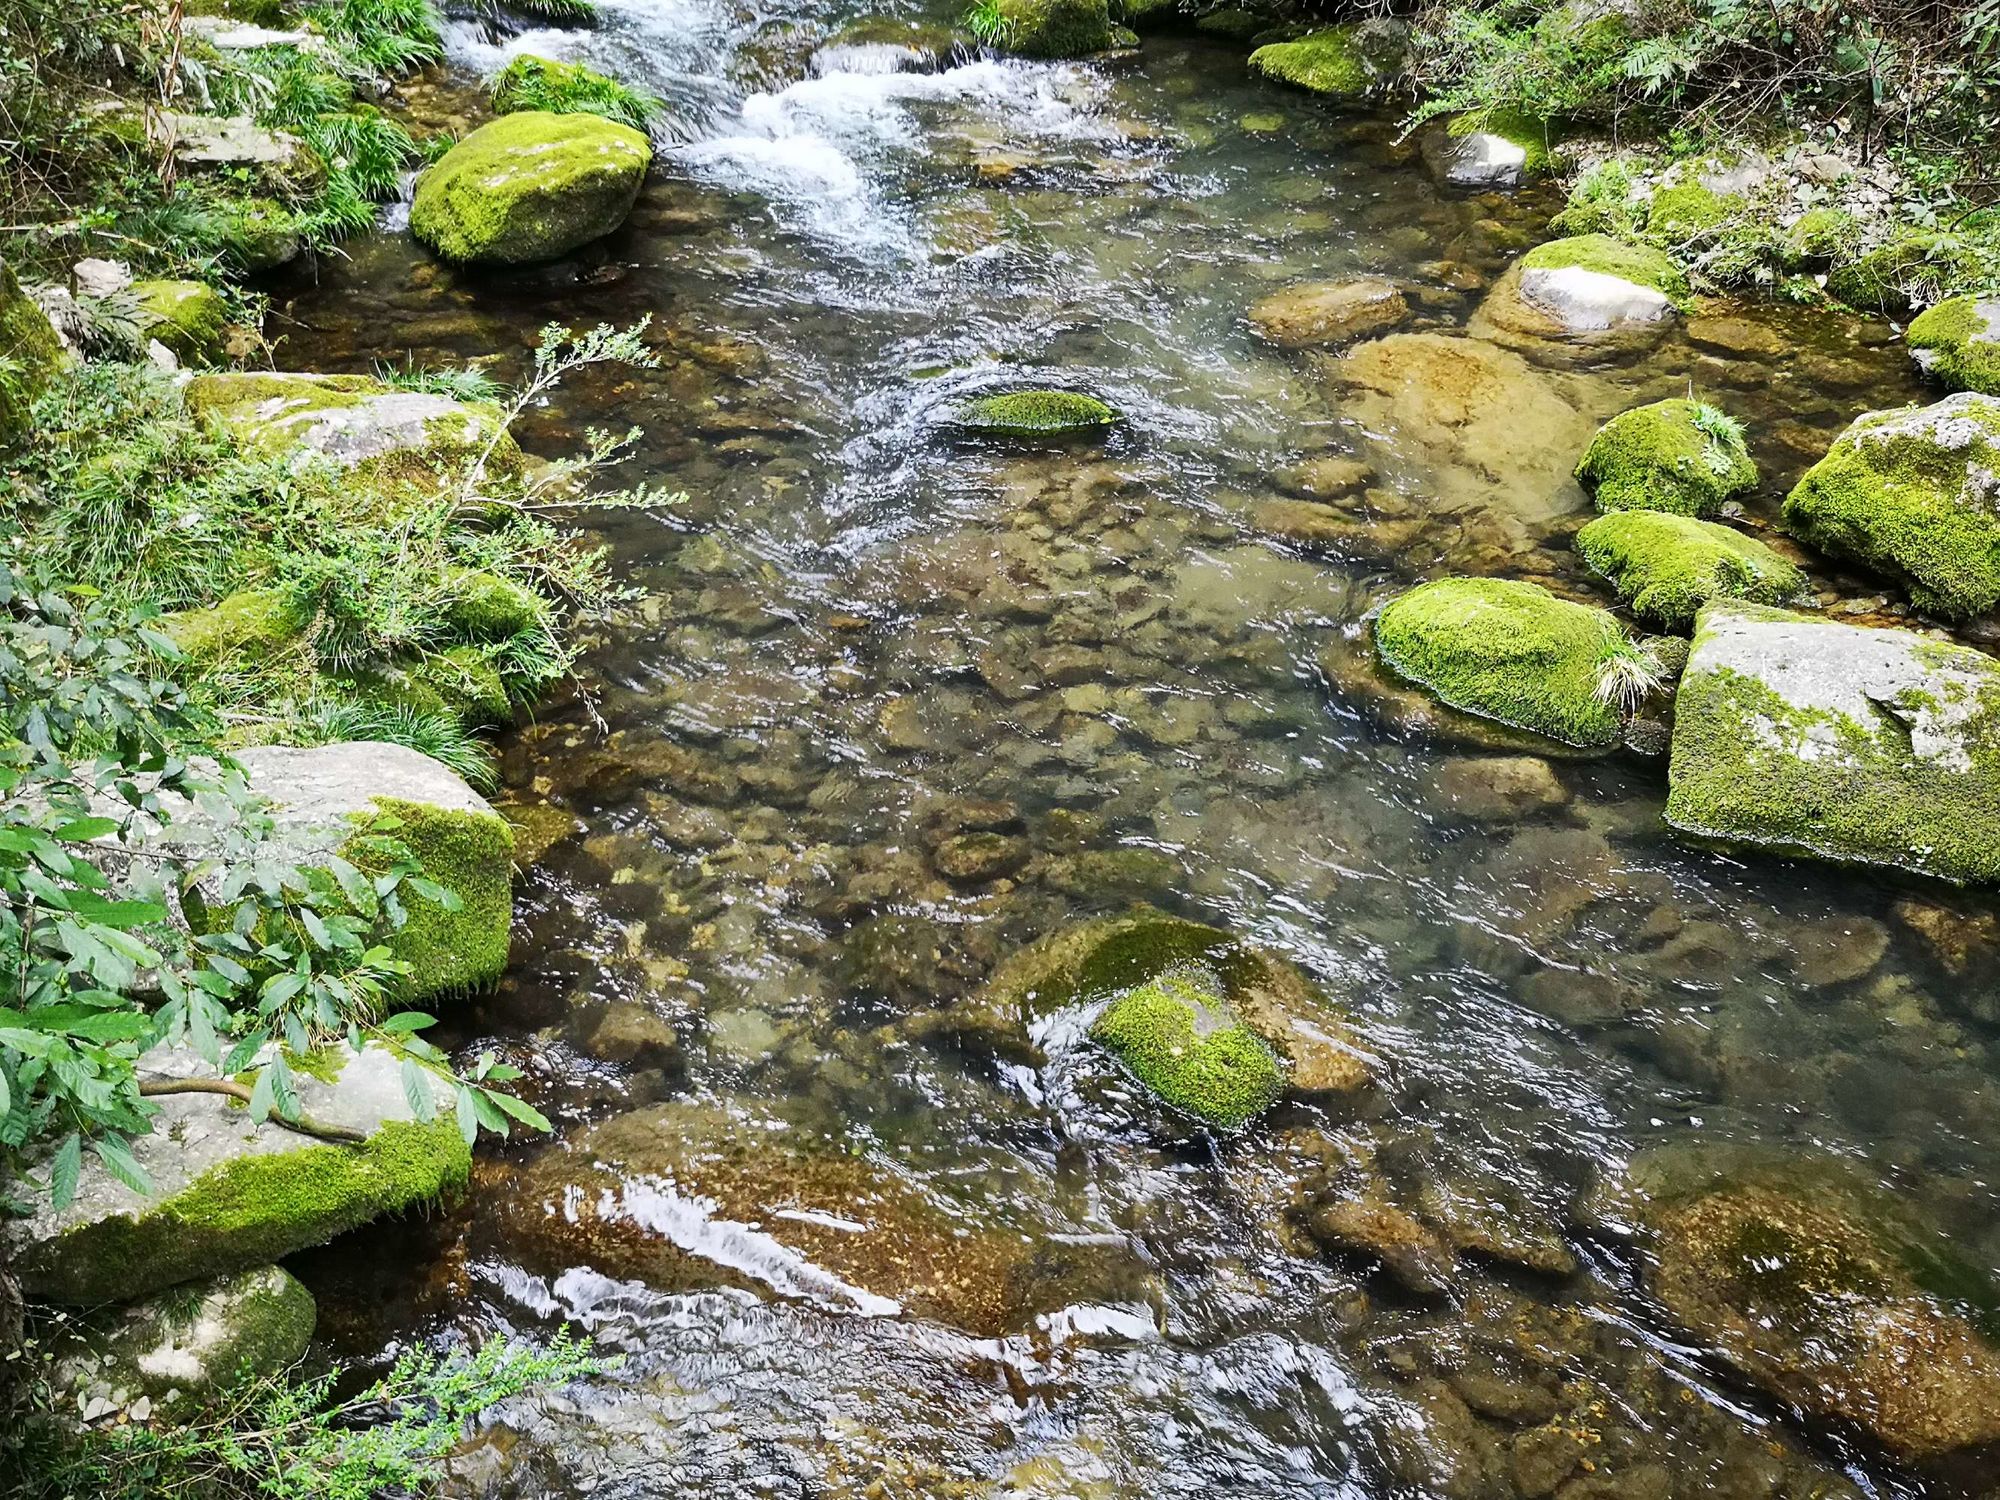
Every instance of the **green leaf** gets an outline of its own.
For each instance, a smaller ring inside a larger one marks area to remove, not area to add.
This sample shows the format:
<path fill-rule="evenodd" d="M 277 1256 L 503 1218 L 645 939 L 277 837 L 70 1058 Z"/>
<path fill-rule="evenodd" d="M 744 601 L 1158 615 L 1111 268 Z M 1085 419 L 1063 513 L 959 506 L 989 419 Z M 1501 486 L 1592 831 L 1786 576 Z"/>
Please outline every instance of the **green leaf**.
<path fill-rule="evenodd" d="M 504 1137 L 509 1134 L 508 1118 L 493 1102 L 489 1091 L 475 1088 L 472 1092 L 475 1110 L 482 1126 Z"/>
<path fill-rule="evenodd" d="M 0 1069 L 0 1116 L 4 1116 L 10 1112 L 12 1107 L 12 1097 L 11 1086 L 6 1069 Z"/>
<path fill-rule="evenodd" d="M 93 1152 L 113 1176 L 137 1193 L 149 1196 L 154 1192 L 153 1184 L 144 1170 L 132 1155 L 124 1142 L 116 1137 L 107 1136 L 94 1139 L 92 1143 Z"/>
<path fill-rule="evenodd" d="M 473 1089 L 468 1085 L 461 1085 L 457 1092 L 456 1115 L 461 1134 L 468 1146 L 476 1143 L 479 1127 L 479 1116 Z"/>
<path fill-rule="evenodd" d="M 404 1035 L 428 1028 L 436 1023 L 436 1018 L 424 1013 L 412 1011 L 396 1013 L 380 1023 L 380 1029 L 391 1034 Z"/>
<path fill-rule="evenodd" d="M 536 1109 L 514 1096 L 499 1091 L 488 1091 L 488 1097 L 507 1115 L 537 1131 L 550 1134 L 553 1128 L 549 1120 Z"/>
<path fill-rule="evenodd" d="M 417 1120 L 426 1124 L 435 1120 L 435 1101 L 425 1070 L 413 1059 L 405 1057 L 402 1064 L 401 1075 L 405 1098 Z"/>
<path fill-rule="evenodd" d="M 271 1068 L 267 1066 L 259 1071 L 248 1106 L 250 1119 L 253 1124 L 262 1124 L 270 1115 L 274 1101 L 274 1091 Z"/>
<path fill-rule="evenodd" d="M 82 1143 L 80 1135 L 72 1131 L 57 1149 L 51 1165 L 50 1188 L 52 1206 L 59 1211 L 66 1209 L 74 1200 L 80 1175 Z"/>
<path fill-rule="evenodd" d="M 67 842 L 89 842 L 117 833 L 120 826 L 119 821 L 106 817 L 97 816 L 81 818 L 61 825 L 54 830 L 54 837 Z"/>

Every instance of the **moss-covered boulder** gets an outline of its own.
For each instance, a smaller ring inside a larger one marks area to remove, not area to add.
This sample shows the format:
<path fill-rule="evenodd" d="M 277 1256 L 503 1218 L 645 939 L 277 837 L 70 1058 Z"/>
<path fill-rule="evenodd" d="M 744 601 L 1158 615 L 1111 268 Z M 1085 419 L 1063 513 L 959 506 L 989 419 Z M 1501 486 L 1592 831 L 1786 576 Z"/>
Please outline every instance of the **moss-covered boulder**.
<path fill-rule="evenodd" d="M 185 362 L 203 364 L 219 361 L 224 355 L 224 337 L 228 322 L 228 304 L 219 291 L 205 282 L 185 280 L 139 280 L 129 288 L 144 314 L 143 331 L 147 337 L 157 340 Z"/>
<path fill-rule="evenodd" d="M 1112 999 L 1094 1023 L 1090 1034 L 1163 1101 L 1221 1130 L 1235 1130 L 1275 1104 L 1286 1086 L 1284 1068 L 1269 1043 L 1238 1019 L 1205 971 L 1164 973 Z"/>
<path fill-rule="evenodd" d="M 1380 277 L 1366 276 L 1291 286 L 1266 296 L 1251 307 L 1247 316 L 1253 330 L 1266 342 L 1285 349 L 1335 347 L 1382 332 L 1404 321 L 1410 315 L 1407 300 L 1396 284 Z"/>
<path fill-rule="evenodd" d="M 1731 498 L 1757 485 L 1758 471 L 1747 450 L 1742 431 L 1734 421 L 1707 404 L 1683 398 L 1671 398 L 1619 414 L 1600 430 L 1576 465 L 1575 477 L 1593 494 L 1601 511 L 1650 510 L 1697 517 L 1712 516 Z"/>
<path fill-rule="evenodd" d="M 1582 529 L 1574 539 L 1577 552 L 1592 569 L 1606 578 L 1642 621 L 1664 630 L 1690 631 L 1699 608 L 1714 598 L 1739 598 L 1766 604 L 1784 604 L 1796 598 L 1806 585 L 1802 572 L 1758 539 L 1718 524 L 1655 511 L 1624 511 L 1600 517 Z"/>
<path fill-rule="evenodd" d="M 176 644 L 196 671 L 206 673 L 227 670 L 234 666 L 263 667 L 297 641 L 309 619 L 290 593 L 280 588 L 256 588 L 231 594 L 214 606 L 171 613 L 162 617 L 158 626 Z"/>
<path fill-rule="evenodd" d="M 1426 165 L 1435 178 L 1449 186 L 1471 189 L 1514 188 L 1531 178 L 1545 176 L 1553 169 L 1552 128 L 1547 121 L 1507 111 L 1487 111 L 1433 122 L 1420 133 L 1417 141 Z"/>
<path fill-rule="evenodd" d="M 1295 967 L 1222 931 L 1143 907 L 1121 915 L 1095 919 L 1063 929 L 1006 960 L 978 993 L 941 1019 L 940 1027 L 1010 1054 L 1032 1051 L 1027 1042 L 1031 1021 L 1067 1006 L 1105 1003 L 1104 1017 L 1119 1013 L 1101 1039 L 1162 1097 L 1202 1115 L 1194 1105 L 1228 1096 L 1239 1105 L 1261 1096 L 1263 1075 L 1252 1038 L 1277 1059 L 1284 1087 L 1305 1094 L 1340 1096 L 1361 1092 L 1370 1082 L 1369 1058 L 1338 1009 Z M 1171 1050 L 1191 1036 L 1196 1042 L 1229 1034 L 1221 1052 L 1175 1062 Z M 1191 984 L 1207 997 L 1196 1011 L 1186 1011 Z M 1136 996 L 1139 1004 L 1121 1011 L 1118 1003 Z"/>
<path fill-rule="evenodd" d="M 482 570 L 459 569 L 443 580 L 444 617 L 457 636 L 468 641 L 500 642 L 539 626 L 548 618 L 549 606 L 539 594 L 520 582 Z"/>
<path fill-rule="evenodd" d="M 653 155 L 646 136 L 626 125 L 594 115 L 524 111 L 503 116 L 471 133 L 419 177 L 409 220 L 413 235 L 450 261 L 513 266 L 555 259 L 618 228 L 629 214 Z"/>
<path fill-rule="evenodd" d="M 405 486 L 427 492 L 460 476 L 469 464 L 486 454 L 487 471 L 497 476 L 521 470 L 526 461 L 510 435 L 501 430 L 502 412 L 493 403 L 460 401 L 430 393 L 400 390 L 367 376 L 294 373 L 228 372 L 198 376 L 187 385 L 185 397 L 189 410 L 204 422 L 269 455 L 319 456 L 362 482 L 348 488 L 359 502 L 393 503 Z"/>
<path fill-rule="evenodd" d="M 2000 298 L 1963 296 L 1940 302 L 1919 315 L 1909 326 L 1905 338 L 1919 369 L 1950 388 L 2000 396 Z"/>
<path fill-rule="evenodd" d="M 141 1300 L 88 1314 L 57 1347 L 51 1377 L 51 1415 L 65 1426 L 89 1427 L 127 1421 L 186 1422 L 216 1407 L 237 1385 L 286 1371 L 307 1352 L 317 1312 L 312 1295 L 296 1278 L 277 1266 L 267 1265 L 167 1288 Z"/>
<path fill-rule="evenodd" d="M 209 1092 L 160 1096 L 150 1132 L 131 1141 L 132 1154 L 155 1188 L 148 1196 L 120 1182 L 87 1152 L 74 1201 L 60 1211 L 42 1197 L 30 1217 L 0 1223 L 0 1243 L 24 1292 L 51 1301 L 92 1304 L 131 1300 L 182 1283 L 263 1266 L 386 1214 L 436 1199 L 466 1182 L 470 1152 L 449 1110 L 431 1124 L 417 1121 L 404 1092 L 401 1059 L 373 1045 L 357 1053 L 341 1045 L 316 1054 L 293 1071 L 302 1111 L 319 1122 L 362 1133 L 359 1145 L 322 1140 L 267 1121 L 254 1125 L 238 1102 Z M 140 1060 L 141 1081 L 216 1077 L 215 1071 L 190 1050 L 158 1048 Z"/>
<path fill-rule="evenodd" d="M 1079 58 L 1111 47 L 1113 29 L 1107 0 L 998 0 L 1004 27 L 1000 40 L 1006 50 L 1021 56 L 1045 59 Z"/>
<path fill-rule="evenodd" d="M 1623 629 L 1608 612 L 1559 599 L 1537 584 L 1499 579 L 1449 578 L 1420 585 L 1386 604 L 1374 621 L 1374 643 L 1381 660 L 1397 675 L 1425 689 L 1449 706 L 1580 748 L 1612 748 L 1619 740 L 1623 720 L 1616 699 L 1604 690 L 1606 666 L 1630 647 Z"/>
<path fill-rule="evenodd" d="M 1785 500 L 1783 515 L 1789 529 L 1819 549 L 1899 580 L 1920 607 L 1957 620 L 1985 614 L 2000 604 L 2000 399 L 1965 391 L 1928 406 L 1864 414 L 1850 425 L 1821 461 L 1808 470 Z"/>
<path fill-rule="evenodd" d="M 1861 627 L 1737 601 L 1718 601 L 1700 611 L 1693 648 L 1676 695 L 1666 819 L 1673 828 L 1707 839 L 1853 863 L 1887 866 L 1963 883 L 2000 880 L 2000 717 L 2000 661 L 1974 650 L 1900 630 Z"/>
<path fill-rule="evenodd" d="M 1483 322 L 1510 333 L 1544 339 L 1601 338 L 1608 335 L 1657 335 L 1688 299 L 1687 280 L 1664 251 L 1595 233 L 1554 240 L 1531 249 L 1496 283 L 1481 306 L 1474 325 Z"/>
<path fill-rule="evenodd" d="M 1060 390 L 1031 390 L 980 396 L 966 402 L 956 411 L 955 424 L 964 431 L 980 436 L 1019 439 L 1058 439 L 1102 434 L 1120 419 L 1117 410 L 1098 398 L 1079 392 Z"/>
<path fill-rule="evenodd" d="M 304 234 L 298 216 L 291 209 L 269 197 L 254 197 L 234 202 L 219 212 L 217 227 L 218 240 L 227 259 L 240 271 L 254 273 L 275 269 L 293 261 L 304 251 Z"/>
<path fill-rule="evenodd" d="M 643 132 L 664 108 L 658 99 L 599 72 L 582 63 L 556 61 L 529 53 L 514 56 L 489 82 L 489 96 L 495 113 L 503 115 L 527 111 L 541 111 L 554 114 L 591 114 L 616 121 Z"/>
<path fill-rule="evenodd" d="M 1675 1321 L 1757 1385 L 1799 1410 L 1856 1426 L 1905 1458 L 1924 1460 L 1959 1453 L 1985 1453 L 2000 1442 L 2000 1346 L 1991 1334 L 2000 1297 L 1989 1272 L 1954 1248 L 1946 1236 L 1917 1222 L 1891 1197 L 1830 1161 L 1767 1154 L 1665 1150 L 1636 1158 L 1620 1220 L 1639 1229 L 1647 1288 Z"/>
<path fill-rule="evenodd" d="M 0 260 L 0 449 L 15 444 L 27 432 L 33 403 L 70 358 L 45 313 L 21 289 L 9 265 Z"/>
<path fill-rule="evenodd" d="M 1344 25 L 1317 29 L 1295 40 L 1266 44 L 1250 53 L 1249 68 L 1260 76 L 1339 100 L 1358 101 L 1367 95 L 1382 77 L 1366 55 L 1354 25 Z"/>
<path fill-rule="evenodd" d="M 1969 282 L 1988 273 L 1988 253 L 1976 237 L 1940 230 L 1910 229 L 1897 234 L 1857 256 L 1838 258 L 1828 274 L 1827 289 L 1839 299 L 1863 311 L 1879 311 L 1899 316 L 1938 297 L 1943 289 Z"/>
<path fill-rule="evenodd" d="M 475 1240 L 542 1274 L 559 1274 L 580 1265 L 674 1293 L 729 1287 L 842 1312 L 927 1319 L 983 1338 L 1031 1328 L 1037 1315 L 1080 1302 L 1119 1302 L 1146 1293 L 1148 1272 L 1123 1248 L 1058 1236 L 1017 1217 L 1002 1225 L 964 1212 L 882 1156 L 783 1119 L 753 1117 L 740 1108 L 688 1101 L 645 1108 L 593 1124 L 525 1164 L 498 1163 L 474 1185 Z"/>
<path fill-rule="evenodd" d="M 1649 240 L 1668 246 L 1696 246 L 1712 240 L 1747 212 L 1748 202 L 1740 193 L 1721 192 L 1698 180 L 1692 179 L 1657 188 L 1647 205 L 1646 234 Z"/>

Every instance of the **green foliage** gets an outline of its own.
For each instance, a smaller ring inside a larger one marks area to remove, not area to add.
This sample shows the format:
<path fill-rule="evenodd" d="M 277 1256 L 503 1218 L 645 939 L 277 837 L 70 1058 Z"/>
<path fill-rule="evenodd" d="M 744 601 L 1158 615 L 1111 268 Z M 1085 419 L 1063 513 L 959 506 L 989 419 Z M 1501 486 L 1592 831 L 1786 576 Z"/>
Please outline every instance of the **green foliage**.
<path fill-rule="evenodd" d="M 961 24 L 979 41 L 989 46 L 1006 47 L 1011 35 L 1013 25 L 998 0 L 976 0 L 963 15 Z"/>
<path fill-rule="evenodd" d="M 1284 1086 L 1283 1068 L 1270 1046 L 1249 1027 L 1227 1018 L 1226 1005 L 1212 976 L 1190 971 L 1161 975 L 1111 1001 L 1092 1027 L 1092 1037 L 1114 1053 L 1145 1085 L 1165 1101 L 1222 1130 L 1235 1130 L 1275 1104 Z"/>
<path fill-rule="evenodd" d="M 493 402 L 506 395 L 506 388 L 486 372 L 472 365 L 456 367 L 423 367 L 410 360 L 399 366 L 378 361 L 374 367 L 374 375 L 385 384 L 398 389 L 437 395 L 464 402 Z"/>
<path fill-rule="evenodd" d="M 459 715 L 445 710 L 428 710 L 409 703 L 327 697 L 314 702 L 304 715 L 299 743 L 333 744 L 354 741 L 376 741 L 401 745 L 431 757 L 482 792 L 491 792 L 497 784 L 491 753 L 477 734 L 467 728 Z"/>
<path fill-rule="evenodd" d="M 201 1496 L 205 1500 L 375 1500 L 384 1496 L 422 1497 L 436 1494 L 440 1462 L 461 1440 L 466 1423 L 497 1403 L 535 1387 L 554 1385 L 601 1372 L 616 1364 L 596 1356 L 564 1330 L 544 1350 L 496 1336 L 471 1353 L 438 1354 L 417 1348 L 404 1352 L 384 1375 L 350 1394 L 340 1368 L 310 1379 L 288 1373 L 238 1386 L 228 1406 L 207 1419 L 180 1427 L 117 1427 L 65 1448 L 49 1436 L 8 1453 L 16 1472 L 0 1471 L 20 1500 L 89 1495 L 101 1500 L 149 1500 L 162 1496 Z"/>
<path fill-rule="evenodd" d="M 559 114 L 590 113 L 617 121 L 644 132 L 664 113 L 664 103 L 656 96 L 623 83 L 579 63 L 558 62 L 532 55 L 515 56 L 489 83 L 490 95 L 495 111 L 502 114 L 530 110 Z"/>

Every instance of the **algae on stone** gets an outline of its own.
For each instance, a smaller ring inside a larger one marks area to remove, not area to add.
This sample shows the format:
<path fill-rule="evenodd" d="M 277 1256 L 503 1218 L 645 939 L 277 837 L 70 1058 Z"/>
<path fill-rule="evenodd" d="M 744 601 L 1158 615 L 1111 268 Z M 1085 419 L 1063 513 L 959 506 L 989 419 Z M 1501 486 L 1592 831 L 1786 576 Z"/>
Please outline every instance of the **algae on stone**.
<path fill-rule="evenodd" d="M 1949 299 L 1930 307 L 1910 323 L 1905 339 L 1919 368 L 1950 388 L 2000 397 L 2000 299 L 1966 296 Z"/>
<path fill-rule="evenodd" d="M 1659 292 L 1677 307 L 1684 305 L 1690 291 L 1685 277 L 1669 256 L 1654 247 L 1630 244 L 1601 234 L 1587 234 L 1549 241 L 1528 251 L 1522 261 L 1523 269 L 1544 271 L 1579 270 L 1617 279 Z"/>
<path fill-rule="evenodd" d="M 489 82 L 489 94 L 494 111 L 500 116 L 529 110 L 557 114 L 592 114 L 624 124 L 643 133 L 664 110 L 660 100 L 578 62 L 557 61 L 532 54 L 517 54 Z"/>
<path fill-rule="evenodd" d="M 210 607 L 187 610 L 163 616 L 158 625 L 198 671 L 209 672 L 239 663 L 260 668 L 291 647 L 307 624 L 307 617 L 291 594 L 282 588 L 266 587 L 237 591 Z"/>
<path fill-rule="evenodd" d="M 975 397 L 962 406 L 957 415 L 958 425 L 972 432 L 1000 437 L 1048 437 L 1099 432 L 1119 421 L 1118 411 L 1099 399 L 1079 392 L 1056 390 L 1032 390 Z"/>
<path fill-rule="evenodd" d="M 595 115 L 524 111 L 502 116 L 468 135 L 418 178 L 410 219 L 412 234 L 450 261 L 516 266 L 555 259 L 620 227 L 630 211 L 653 156 L 648 138 L 630 127 Z"/>
<path fill-rule="evenodd" d="M 1854 626 L 1738 601 L 1717 601 L 1700 611 L 1694 645 L 1676 696 L 1666 819 L 1671 827 L 1702 838 L 1854 863 L 1887 866 L 1959 882 L 2000 880 L 2000 784 L 2000 662 L 1978 651 L 1900 630 Z"/>
<path fill-rule="evenodd" d="M 1956 620 L 1979 616 L 2000 605 L 2000 399 L 1963 391 L 1927 407 L 1867 413 L 1854 420 L 1821 461 L 1808 470 L 1784 502 L 1783 518 L 1793 532 L 1819 549 L 1901 580 L 1918 606 Z"/>
<path fill-rule="evenodd" d="M 1374 641 L 1379 656 L 1398 676 L 1419 685 L 1453 708 L 1493 719 L 1576 747 L 1609 748 L 1617 743 L 1622 727 L 1621 709 L 1602 690 L 1604 663 L 1628 644 L 1623 628 L 1605 611 L 1559 599 L 1537 584 L 1499 579 L 1449 578 L 1420 585 L 1388 603 L 1374 620 Z"/>
<path fill-rule="evenodd" d="M 1575 477 L 1594 494 L 1600 511 L 1651 510 L 1696 517 L 1712 516 L 1727 500 L 1755 486 L 1759 475 L 1738 427 L 1702 403 L 1683 398 L 1671 398 L 1619 414 L 1600 430 L 1576 466 Z"/>
<path fill-rule="evenodd" d="M 1007 51 L 1026 57 L 1055 60 L 1079 58 L 1109 48 L 1113 43 L 1112 26 L 1107 0 L 1000 0 L 999 10 L 1005 25 L 1002 42 Z"/>
<path fill-rule="evenodd" d="M 1688 631 L 1700 606 L 1714 598 L 1740 598 L 1766 604 L 1788 603 L 1803 590 L 1806 580 L 1799 570 L 1762 542 L 1731 528 L 1685 516 L 1637 509 L 1604 515 L 1583 528 L 1574 539 L 1577 552 L 1594 571 L 1606 577 L 1639 618 L 1663 630 Z"/>
<path fill-rule="evenodd" d="M 1189 972 L 1165 972 L 1123 993 L 1107 1005 L 1090 1032 L 1163 1101 L 1217 1128 L 1232 1131 L 1270 1108 L 1283 1092 L 1286 1074 L 1268 1042 L 1234 1017 L 1226 999 Z"/>

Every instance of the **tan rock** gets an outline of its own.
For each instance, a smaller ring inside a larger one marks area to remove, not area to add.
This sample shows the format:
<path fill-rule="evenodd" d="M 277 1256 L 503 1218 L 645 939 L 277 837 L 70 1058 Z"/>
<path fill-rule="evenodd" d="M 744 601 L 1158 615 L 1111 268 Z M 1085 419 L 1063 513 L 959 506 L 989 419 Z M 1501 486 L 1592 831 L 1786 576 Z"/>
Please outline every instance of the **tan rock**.
<path fill-rule="evenodd" d="M 1397 286 L 1379 277 L 1358 278 L 1290 287 L 1266 297 L 1251 308 L 1248 316 L 1253 329 L 1267 342 L 1285 349 L 1324 348 L 1349 343 L 1396 326 L 1408 316 L 1408 303 Z"/>

